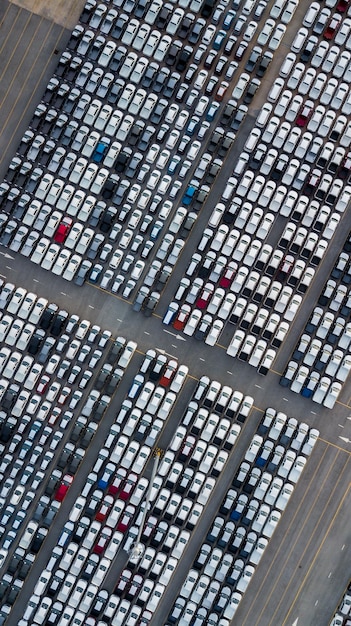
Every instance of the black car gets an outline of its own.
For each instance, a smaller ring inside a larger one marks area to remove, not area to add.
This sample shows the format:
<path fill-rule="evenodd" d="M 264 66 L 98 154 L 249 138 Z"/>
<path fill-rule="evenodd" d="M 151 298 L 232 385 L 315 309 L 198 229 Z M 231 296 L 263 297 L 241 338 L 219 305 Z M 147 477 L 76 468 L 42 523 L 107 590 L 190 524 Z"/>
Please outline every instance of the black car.
<path fill-rule="evenodd" d="M 133 125 L 130 133 L 128 139 L 128 143 L 133 146 L 137 144 L 139 140 L 140 136 L 144 129 L 145 125 L 144 121 L 138 120 L 133 124 Z"/>
<path fill-rule="evenodd" d="M 91 226 L 95 227 L 98 223 L 101 218 L 101 216 L 106 207 L 106 203 L 102 201 L 99 201 L 95 206 L 92 212 L 89 217 L 88 222 Z"/>
<path fill-rule="evenodd" d="M 215 4 L 215 0 L 205 0 L 201 10 L 201 16 L 202 16 L 207 19 L 208 18 L 210 17 L 214 9 Z"/>
<path fill-rule="evenodd" d="M 240 105 L 235 113 L 234 119 L 233 120 L 231 124 L 231 128 L 234 130 L 238 130 L 239 127 L 242 122 L 245 118 L 247 114 L 248 109 L 246 105 Z"/>
<path fill-rule="evenodd" d="M 112 175 L 107 180 L 102 190 L 101 195 L 106 199 L 110 199 L 113 195 L 114 193 L 119 180 L 119 178 Z"/>
<path fill-rule="evenodd" d="M 143 87 L 150 87 L 154 80 L 159 69 L 159 65 L 155 62 L 151 62 L 148 66 L 141 80 L 141 83 Z"/>
<path fill-rule="evenodd" d="M 171 45 L 165 59 L 166 64 L 169 66 L 173 66 L 176 61 L 178 55 L 180 51 L 182 46 L 181 42 L 177 41 L 174 41 Z"/>
<path fill-rule="evenodd" d="M 111 31 L 111 35 L 114 39 L 119 40 L 128 23 L 129 19 L 128 15 L 124 13 L 120 14 L 122 15 L 119 15 L 115 23 L 113 30 Z"/>
<path fill-rule="evenodd" d="M 61 310 L 57 315 L 52 324 L 51 330 L 50 331 L 52 335 L 58 337 L 63 331 L 65 327 L 68 318 L 68 314 L 67 311 L 66 311 Z"/>
<path fill-rule="evenodd" d="M 309 61 L 314 50 L 319 41 L 317 37 L 313 35 L 309 37 L 305 46 L 302 50 L 300 54 L 300 58 L 303 63 L 307 63 Z"/>
<path fill-rule="evenodd" d="M 254 69 L 261 55 L 262 51 L 261 47 L 255 46 L 252 50 L 252 51 L 248 60 L 245 66 L 245 70 L 248 72 L 252 72 Z"/>
<path fill-rule="evenodd" d="M 187 38 L 188 35 L 191 27 L 194 22 L 194 15 L 191 13 L 187 13 L 184 17 L 179 27 L 177 32 L 177 36 L 183 39 Z"/>
<path fill-rule="evenodd" d="M 92 266 L 91 262 L 87 260 L 83 260 L 82 264 L 81 265 L 78 270 L 78 271 L 74 280 L 74 283 L 79 286 L 82 286 L 85 281 L 86 277 Z"/>
<path fill-rule="evenodd" d="M 200 36 L 206 25 L 206 21 L 202 18 L 199 18 L 195 23 L 190 34 L 189 33 L 188 39 L 191 44 L 196 44 L 199 40 Z"/>
<path fill-rule="evenodd" d="M 45 309 L 40 319 L 39 323 L 39 327 L 44 330 L 48 330 L 53 322 L 56 314 L 58 310 L 58 306 L 52 303 Z"/>
<path fill-rule="evenodd" d="M 179 73 L 175 72 L 173 72 L 169 78 L 166 85 L 165 85 L 163 93 L 166 98 L 170 98 L 173 94 L 176 87 L 180 79 L 181 78 Z M 155 121 L 152 118 L 151 116 L 151 121 Z"/>
<path fill-rule="evenodd" d="M 116 218 L 117 213 L 117 209 L 113 207 L 109 207 L 104 213 L 101 219 L 100 225 L 99 227 L 101 231 L 106 233 L 110 231 Z"/>
<path fill-rule="evenodd" d="M 256 93 L 260 85 L 260 80 L 255 78 L 249 83 L 246 93 L 244 97 L 244 103 L 246 104 L 250 104 Z"/>
<path fill-rule="evenodd" d="M 43 330 L 39 329 L 32 335 L 32 336 L 28 344 L 27 349 L 28 353 L 33 355 L 37 354 L 43 341 L 45 336 L 45 332 Z"/>
<path fill-rule="evenodd" d="M 119 173 L 123 172 L 127 166 L 128 162 L 130 159 L 132 155 L 132 150 L 129 148 L 123 148 L 125 149 L 121 151 L 117 157 L 115 165 L 115 171 Z"/>
<path fill-rule="evenodd" d="M 168 79 L 170 75 L 170 69 L 163 67 L 157 75 L 156 79 L 153 86 L 153 90 L 157 93 L 161 92 L 166 84 L 166 82 Z"/>
<path fill-rule="evenodd" d="M 157 29 L 164 29 L 168 22 L 173 10 L 173 6 L 169 4 L 165 4 L 162 8 L 158 15 L 156 19 L 155 25 Z"/>
<path fill-rule="evenodd" d="M 126 57 L 127 53 L 127 49 L 123 46 L 119 46 L 115 52 L 109 64 L 109 70 L 113 72 L 116 72 L 123 63 Z"/>
<path fill-rule="evenodd" d="M 189 46 L 185 46 L 181 51 L 177 60 L 176 66 L 176 70 L 180 72 L 184 72 L 186 68 L 193 52 L 193 48 Z"/>
<path fill-rule="evenodd" d="M 35 554 L 37 554 L 39 551 L 48 533 L 48 529 L 46 528 L 39 528 L 37 531 L 30 547 L 31 552 Z"/>
<path fill-rule="evenodd" d="M 164 99 L 160 99 L 157 104 L 152 113 L 150 117 L 150 121 L 155 124 L 158 124 L 161 120 L 164 114 L 166 109 L 168 106 L 168 101 Z M 172 77 L 168 80 L 167 86 L 170 81 Z M 166 91 L 163 95 L 167 96 Z"/>
<path fill-rule="evenodd" d="M 150 296 L 147 299 L 143 311 L 146 317 L 147 317 L 151 316 L 158 303 L 160 298 L 160 294 L 157 292 L 152 292 Z"/>
<path fill-rule="evenodd" d="M 125 85 L 125 81 L 119 77 L 112 85 L 109 93 L 107 97 L 107 101 L 111 104 L 115 104 L 119 98 L 123 90 Z"/>
<path fill-rule="evenodd" d="M 271 62 L 273 58 L 273 54 L 271 52 L 267 51 L 266 51 L 262 57 L 258 68 L 256 72 L 256 76 L 263 77 Z"/>

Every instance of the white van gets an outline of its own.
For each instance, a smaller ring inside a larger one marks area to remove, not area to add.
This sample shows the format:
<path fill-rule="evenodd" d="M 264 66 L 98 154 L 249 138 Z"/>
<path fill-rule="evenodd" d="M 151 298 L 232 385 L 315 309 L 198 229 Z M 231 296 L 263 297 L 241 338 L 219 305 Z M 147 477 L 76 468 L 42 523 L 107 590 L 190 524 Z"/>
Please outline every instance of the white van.
<path fill-rule="evenodd" d="M 295 53 L 299 53 L 301 50 L 309 33 L 308 34 L 308 30 L 305 28 L 300 28 L 297 33 L 291 45 L 291 51 Z"/>
<path fill-rule="evenodd" d="M 318 14 L 321 9 L 320 3 L 316 2 L 312 2 L 308 9 L 307 10 L 302 21 L 303 26 L 310 28 L 312 27 Z"/>
<path fill-rule="evenodd" d="M 168 228 L 169 232 L 176 234 L 179 230 L 187 214 L 187 210 L 184 207 L 180 206 L 177 210 Z"/>
<path fill-rule="evenodd" d="M 202 259 L 201 255 L 195 252 L 191 258 L 190 262 L 186 271 L 186 275 L 188 276 L 192 276 L 199 265 Z"/>
<path fill-rule="evenodd" d="M 297 58 L 296 54 L 292 52 L 290 52 L 286 57 L 280 68 L 279 72 L 279 76 L 284 77 L 282 78 L 287 78 L 290 73 L 296 62 L 296 58 Z"/>
<path fill-rule="evenodd" d="M 202 96 L 199 100 L 197 106 L 196 104 L 195 112 L 194 110 L 195 115 L 203 115 L 209 103 L 209 98 L 206 96 Z"/>
<path fill-rule="evenodd" d="M 225 211 L 225 204 L 221 203 L 217 203 L 213 210 L 209 219 L 208 224 L 210 227 L 215 228 L 218 226 Z"/>
<path fill-rule="evenodd" d="M 266 126 L 268 120 L 272 112 L 273 106 L 269 103 L 265 103 L 262 107 L 258 115 L 256 121 L 256 125 L 260 128 L 264 128 L 262 127 Z"/>
<path fill-rule="evenodd" d="M 239 157 L 233 170 L 233 174 L 239 176 L 242 174 L 248 163 L 250 158 L 249 154 L 245 152 L 242 152 Z M 223 195 L 222 193 L 222 197 L 224 197 Z"/>
<path fill-rule="evenodd" d="M 170 213 L 173 207 L 173 203 L 171 201 L 167 200 L 163 203 L 163 204 L 159 211 L 158 216 L 158 218 L 162 220 L 166 220 Z"/>
<path fill-rule="evenodd" d="M 246 141 L 244 147 L 244 151 L 250 152 L 253 151 L 257 144 L 261 136 L 261 130 L 258 128 L 254 127 L 251 131 L 249 136 Z"/>
<path fill-rule="evenodd" d="M 227 201 L 228 200 L 232 197 L 234 191 L 238 183 L 238 179 L 235 177 L 230 177 L 227 182 L 226 186 L 221 196 L 223 200 Z M 225 209 L 225 205 L 221 203 L 215 206 L 223 206 L 223 210 Z M 245 158 L 243 167 L 246 165 L 247 161 Z M 241 159 L 243 154 L 245 154 L 246 153 L 242 153 L 239 158 Z M 209 225 L 212 226 L 212 225 L 209 220 Z M 219 224 L 215 224 L 216 227 Z M 234 171 L 236 174 L 235 170 Z"/>
<path fill-rule="evenodd" d="M 285 80 L 284 82 L 283 78 L 276 78 L 271 89 L 268 94 L 267 98 L 269 102 L 276 102 L 282 90 L 285 85 Z"/>
<path fill-rule="evenodd" d="M 248 15 L 250 14 L 254 7 L 256 3 L 256 0 L 246 0 L 245 4 L 244 5 L 241 10 L 242 13 L 247 16 Z"/>

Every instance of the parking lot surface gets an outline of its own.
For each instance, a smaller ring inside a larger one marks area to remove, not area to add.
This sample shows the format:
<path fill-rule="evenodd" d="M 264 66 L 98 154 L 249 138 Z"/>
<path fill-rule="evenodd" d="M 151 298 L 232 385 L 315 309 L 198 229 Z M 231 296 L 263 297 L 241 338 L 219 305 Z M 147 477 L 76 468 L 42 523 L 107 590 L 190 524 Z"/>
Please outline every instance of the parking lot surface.
<path fill-rule="evenodd" d="M 346 0 L 313 3 L 308 9 L 296 0 L 220 3 L 196 0 L 175 3 L 89 0 L 85 3 L 58 3 L 53 14 L 44 6 L 2 5 L 2 83 L 4 87 L 0 200 L 1 288 L 0 292 L 1 518 L 1 624 L 49 624 L 231 624 L 346 624 L 348 583 L 349 441 L 350 299 L 350 128 L 350 9 Z M 10 47 L 10 34 L 20 32 L 15 52 Z"/>

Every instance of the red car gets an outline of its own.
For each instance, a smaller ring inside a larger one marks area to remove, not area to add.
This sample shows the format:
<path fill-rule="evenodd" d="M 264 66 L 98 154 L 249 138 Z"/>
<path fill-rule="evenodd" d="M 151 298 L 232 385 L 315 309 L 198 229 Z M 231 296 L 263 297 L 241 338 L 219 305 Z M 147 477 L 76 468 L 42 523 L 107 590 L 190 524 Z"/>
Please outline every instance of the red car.
<path fill-rule="evenodd" d="M 324 39 L 329 40 L 329 41 L 333 39 L 340 25 L 341 21 L 340 17 L 342 17 L 335 14 L 332 17 L 323 34 Z"/>
<path fill-rule="evenodd" d="M 46 375 L 43 375 L 40 380 L 36 390 L 39 394 L 43 395 L 45 392 L 47 388 L 50 381 L 50 377 Z"/>
<path fill-rule="evenodd" d="M 339 0 L 339 1 L 336 7 L 336 11 L 342 13 L 346 12 L 350 4 L 350 0 Z"/>
<path fill-rule="evenodd" d="M 304 191 L 305 194 L 309 196 L 313 194 L 317 188 L 319 184 L 322 172 L 318 169 L 314 169 L 311 174 L 309 179 L 305 186 Z"/>
<path fill-rule="evenodd" d="M 97 521 L 104 522 L 111 509 L 113 505 L 114 501 L 113 497 L 110 495 L 106 495 L 103 500 L 100 507 L 97 512 L 95 518 Z"/>
<path fill-rule="evenodd" d="M 175 359 L 171 359 L 168 363 L 166 369 L 159 382 L 160 386 L 164 387 L 168 387 L 170 384 L 178 368 L 178 363 Z"/>
<path fill-rule="evenodd" d="M 129 499 L 133 492 L 136 486 L 138 479 L 138 475 L 134 473 L 130 473 L 129 475 L 123 484 L 121 488 L 121 490 L 119 496 L 122 500 L 126 501 Z"/>
<path fill-rule="evenodd" d="M 154 516 L 149 516 L 146 521 L 141 537 L 142 541 L 145 542 L 149 540 L 154 534 L 156 530 L 158 523 L 158 518 Z"/>
<path fill-rule="evenodd" d="M 296 120 L 296 125 L 300 127 L 305 127 L 312 115 L 314 107 L 314 105 L 313 101 L 309 100 L 308 100 L 304 103 L 303 103 L 298 113 Z"/>
<path fill-rule="evenodd" d="M 120 596 L 124 594 L 127 590 L 130 584 L 132 577 L 132 573 L 129 569 L 124 569 L 122 572 L 114 591 L 115 594 Z"/>
<path fill-rule="evenodd" d="M 61 405 L 65 404 L 68 399 L 70 395 L 72 390 L 70 387 L 66 386 L 61 389 L 61 392 L 58 397 L 57 402 L 60 406 Z"/>
<path fill-rule="evenodd" d="M 120 518 L 116 529 L 122 532 L 125 533 L 130 525 L 135 514 L 135 507 L 132 505 L 127 505 L 123 512 L 121 517 Z"/>
<path fill-rule="evenodd" d="M 289 274 L 291 271 L 293 267 L 295 260 L 293 256 L 291 255 L 286 255 L 282 261 L 279 267 L 279 271 L 283 273 L 284 274 Z"/>
<path fill-rule="evenodd" d="M 219 282 L 219 286 L 226 289 L 230 287 L 234 279 L 235 275 L 237 271 L 237 264 L 233 261 L 228 264 L 228 265 L 224 271 L 224 272 Z"/>
<path fill-rule="evenodd" d="M 132 600 L 137 597 L 138 594 L 144 581 L 143 577 L 139 574 L 134 574 L 133 578 L 130 584 L 126 594 L 126 598 L 129 600 Z"/>
<path fill-rule="evenodd" d="M 108 493 L 109 493 L 115 496 L 117 495 L 121 488 L 123 483 L 126 478 L 127 474 L 127 470 L 123 468 L 119 468 L 117 472 L 115 477 L 110 485 L 109 484 Z"/>
<path fill-rule="evenodd" d="M 343 179 L 347 178 L 350 176 L 351 172 L 351 158 L 348 154 L 347 156 L 343 162 L 339 173 L 339 177 Z"/>
<path fill-rule="evenodd" d="M 228 84 L 228 83 L 223 81 L 219 86 L 216 93 L 215 98 L 215 99 L 217 102 L 221 102 L 223 99 L 227 91 L 229 85 Z"/>
<path fill-rule="evenodd" d="M 111 538 L 113 531 L 113 529 L 106 526 L 101 532 L 98 540 L 94 546 L 93 551 L 96 554 L 100 554 L 104 552 Z"/>
<path fill-rule="evenodd" d="M 54 241 L 58 243 L 63 243 L 67 237 L 67 236 L 72 225 L 73 221 L 72 219 L 66 216 L 65 216 L 60 223 L 54 235 Z"/>
<path fill-rule="evenodd" d="M 56 491 L 55 496 L 54 494 L 54 499 L 60 502 L 62 502 L 66 496 L 67 492 L 73 481 L 74 477 L 70 475 L 66 474 L 63 478 L 61 483 Z"/>
<path fill-rule="evenodd" d="M 186 324 L 191 312 L 191 307 L 187 304 L 183 304 L 180 309 L 173 323 L 173 327 L 177 330 L 183 330 Z"/>
<path fill-rule="evenodd" d="M 206 309 L 213 294 L 214 290 L 214 285 L 211 283 L 206 283 L 206 284 L 199 298 L 197 299 L 195 307 L 201 310 Z"/>
<path fill-rule="evenodd" d="M 188 435 L 185 440 L 183 445 L 180 451 L 179 456 L 180 461 L 186 461 L 190 456 L 196 444 L 196 439 L 193 435 Z"/>

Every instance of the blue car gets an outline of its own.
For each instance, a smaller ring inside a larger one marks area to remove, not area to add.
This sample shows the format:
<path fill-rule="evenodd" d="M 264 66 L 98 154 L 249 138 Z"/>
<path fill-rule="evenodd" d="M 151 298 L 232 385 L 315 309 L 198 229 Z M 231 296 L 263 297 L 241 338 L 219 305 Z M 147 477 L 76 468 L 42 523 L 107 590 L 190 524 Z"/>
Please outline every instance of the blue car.
<path fill-rule="evenodd" d="M 200 118 L 196 116 L 193 116 L 189 121 L 188 126 L 187 124 L 186 132 L 187 134 L 192 136 L 194 134 L 198 127 L 200 122 Z"/>
<path fill-rule="evenodd" d="M 92 160 L 96 163 L 100 163 L 102 160 L 108 148 L 108 145 L 102 142 L 99 142 L 93 153 L 92 158 Z"/>
<path fill-rule="evenodd" d="M 216 102 L 213 102 L 210 107 L 206 114 L 206 120 L 209 121 L 213 121 L 214 118 L 220 106 L 220 104 Z"/>
<path fill-rule="evenodd" d="M 114 473 L 116 469 L 116 468 L 115 464 L 111 463 L 107 463 L 107 464 L 102 475 L 99 479 L 97 484 L 99 489 L 105 490 L 109 484 Z"/>
<path fill-rule="evenodd" d="M 236 15 L 236 11 L 232 10 L 229 10 L 224 19 L 223 24 L 223 28 L 226 30 L 230 30 L 232 26 Z"/>
<path fill-rule="evenodd" d="M 196 191 L 196 187 L 189 185 L 182 199 L 182 204 L 184 204 L 186 206 L 190 204 Z"/>
<path fill-rule="evenodd" d="M 216 50 L 220 50 L 226 38 L 227 34 L 228 33 L 224 30 L 220 30 L 217 34 L 214 40 L 213 45 L 213 49 Z"/>
<path fill-rule="evenodd" d="M 180 164 L 182 159 L 178 155 L 174 155 L 171 160 L 169 164 L 167 169 L 167 173 L 173 175 Z"/>

